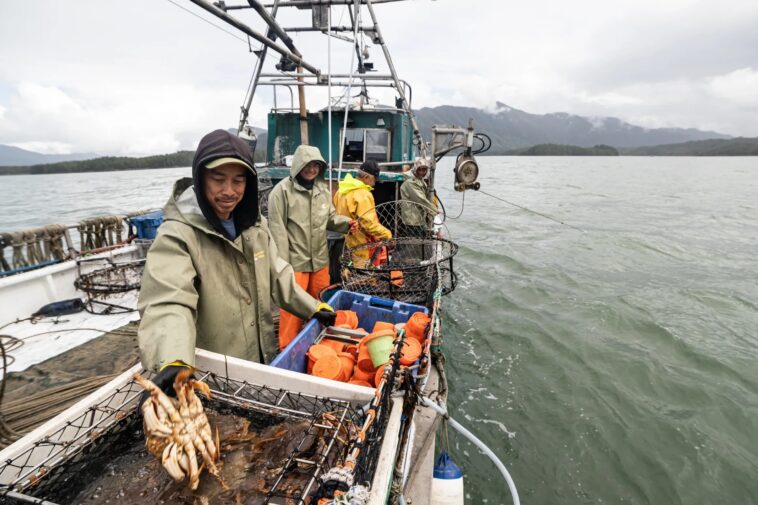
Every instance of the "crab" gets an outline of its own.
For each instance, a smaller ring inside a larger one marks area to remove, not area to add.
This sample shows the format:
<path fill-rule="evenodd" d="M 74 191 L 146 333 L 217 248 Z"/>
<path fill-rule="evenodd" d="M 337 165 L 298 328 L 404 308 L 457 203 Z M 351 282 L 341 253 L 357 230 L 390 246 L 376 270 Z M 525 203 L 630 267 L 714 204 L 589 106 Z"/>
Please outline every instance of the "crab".
<path fill-rule="evenodd" d="M 220 478 L 216 464 L 220 456 L 218 437 L 218 430 L 214 442 L 210 425 L 196 391 L 210 399 L 210 389 L 206 383 L 189 378 L 194 370 L 188 368 L 177 375 L 173 385 L 177 398 L 170 398 L 152 382 L 138 374 L 134 376 L 135 381 L 147 390 L 150 395 L 142 404 L 142 410 L 147 451 L 161 460 L 163 466 L 172 478 L 179 481 L 189 478 L 189 488 L 193 491 L 197 489 L 201 472 L 205 467 L 213 476 Z M 198 456 L 201 462 L 198 466 Z"/>

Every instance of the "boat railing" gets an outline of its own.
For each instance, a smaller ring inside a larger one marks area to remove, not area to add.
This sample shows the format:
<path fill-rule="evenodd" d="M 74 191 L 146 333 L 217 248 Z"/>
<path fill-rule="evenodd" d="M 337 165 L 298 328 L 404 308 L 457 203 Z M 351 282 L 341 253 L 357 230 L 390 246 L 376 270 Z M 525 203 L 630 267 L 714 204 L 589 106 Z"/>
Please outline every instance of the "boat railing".
<path fill-rule="evenodd" d="M 130 219 L 150 212 L 150 210 L 143 210 L 120 215 L 101 216 L 82 220 L 74 225 L 52 224 L 39 227 L 0 233 L 0 278 L 28 271 L 79 257 L 86 254 L 95 254 L 128 244 L 137 237 Z"/>

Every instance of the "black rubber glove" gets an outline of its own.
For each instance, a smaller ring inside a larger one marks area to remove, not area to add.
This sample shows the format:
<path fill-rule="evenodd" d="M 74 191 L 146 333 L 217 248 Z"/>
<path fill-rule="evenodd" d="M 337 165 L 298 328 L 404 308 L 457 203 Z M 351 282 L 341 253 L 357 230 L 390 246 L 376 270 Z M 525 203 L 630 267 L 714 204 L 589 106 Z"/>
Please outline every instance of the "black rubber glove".
<path fill-rule="evenodd" d="M 168 397 L 176 398 L 176 392 L 173 387 L 174 382 L 178 373 L 184 370 L 188 370 L 188 367 L 183 365 L 168 365 L 157 373 L 152 379 L 152 382 L 164 392 Z M 141 396 L 137 409 L 141 409 L 142 405 L 150 395 L 149 391 L 144 391 Z"/>
<path fill-rule="evenodd" d="M 336 319 L 336 313 L 328 304 L 324 303 L 320 303 L 315 313 L 312 317 L 316 319 L 323 325 L 328 327 L 330 326 L 334 326 Z"/>

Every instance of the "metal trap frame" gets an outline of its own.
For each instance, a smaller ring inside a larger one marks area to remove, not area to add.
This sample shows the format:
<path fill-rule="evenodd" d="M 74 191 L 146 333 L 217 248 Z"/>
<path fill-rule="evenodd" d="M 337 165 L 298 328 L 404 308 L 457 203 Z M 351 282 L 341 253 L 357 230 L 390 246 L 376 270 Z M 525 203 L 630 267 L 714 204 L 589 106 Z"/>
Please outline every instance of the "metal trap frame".
<path fill-rule="evenodd" d="M 135 307 L 127 307 L 107 300 L 112 296 L 138 290 L 141 286 L 141 279 L 146 259 L 141 259 L 123 262 L 116 262 L 109 258 L 83 258 L 77 260 L 77 276 L 74 284 L 75 288 L 85 293 L 87 297 L 85 304 L 87 311 L 94 314 L 112 314 L 136 311 Z"/>
<path fill-rule="evenodd" d="M 414 304 L 431 304 L 433 294 L 440 286 L 442 295 L 448 294 L 454 290 L 457 284 L 457 277 L 453 268 L 453 259 L 459 247 L 454 242 L 439 238 L 399 237 L 393 240 L 362 244 L 344 250 L 341 259 L 342 287 L 348 290 Z"/>
<path fill-rule="evenodd" d="M 234 380 L 214 373 L 195 371 L 196 377 L 209 385 L 212 393 L 210 404 L 240 409 L 252 415 L 263 414 L 277 419 L 277 423 L 288 420 L 310 421 L 294 445 L 295 449 L 282 462 L 280 473 L 274 478 L 264 502 L 274 504 L 305 504 L 311 496 L 317 493 L 321 485 L 319 479 L 327 464 L 342 464 L 353 441 L 346 436 L 350 423 L 359 428 L 364 421 L 364 416 L 347 401 L 326 398 Z M 46 503 L 54 505 L 57 491 L 87 467 L 88 460 L 97 462 L 117 437 L 129 430 L 141 430 L 141 417 L 135 408 L 144 390 L 132 379 L 106 393 L 95 392 L 96 402 L 68 420 L 53 431 L 33 441 L 23 451 L 0 463 L 0 503 Z M 323 438 L 322 449 L 305 457 L 300 451 L 306 440 L 318 434 Z M 306 474 L 306 484 L 298 489 L 285 489 L 282 485 L 290 474 L 296 471 L 301 475 Z M 331 422 L 321 422 L 322 414 L 329 414 Z M 138 443 L 144 448 L 144 436 L 140 436 Z"/>

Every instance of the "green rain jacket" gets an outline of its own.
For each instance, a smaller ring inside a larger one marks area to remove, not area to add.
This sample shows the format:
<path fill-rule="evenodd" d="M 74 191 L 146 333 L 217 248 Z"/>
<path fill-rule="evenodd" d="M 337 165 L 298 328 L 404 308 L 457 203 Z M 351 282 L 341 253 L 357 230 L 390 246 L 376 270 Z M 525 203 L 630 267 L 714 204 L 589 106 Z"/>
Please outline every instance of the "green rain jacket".
<path fill-rule="evenodd" d="M 401 185 L 400 192 L 401 200 L 405 201 L 414 202 L 415 204 L 401 204 L 401 216 L 404 224 L 410 226 L 427 226 L 426 217 L 428 216 L 433 218 L 438 212 L 436 208 L 427 198 L 427 183 L 422 179 L 415 176 L 411 176 Z"/>
<path fill-rule="evenodd" d="M 166 364 L 178 360 L 194 365 L 196 347 L 256 362 L 269 362 L 278 351 L 271 310 L 271 300 L 289 312 L 306 319 L 313 315 L 319 302 L 295 284 L 293 268 L 278 256 L 276 244 L 271 238 L 266 221 L 260 218 L 232 240 L 215 230 L 202 213 L 190 177 L 175 183 L 173 194 L 164 210 L 164 221 L 147 257 L 138 306 L 142 317 L 139 329 L 139 344 L 143 366 L 156 371 Z"/>
<path fill-rule="evenodd" d="M 272 190 L 268 200 L 269 217 L 269 226 L 281 258 L 290 263 L 296 272 L 316 272 L 327 266 L 329 262 L 326 234 L 326 230 L 344 233 L 349 231 L 350 218 L 337 215 L 332 204 L 328 183 L 324 180 L 325 163 L 318 149 L 312 146 L 301 145 L 297 149 L 293 158 L 290 177 L 279 182 Z M 320 162 L 322 168 L 311 190 L 305 188 L 295 178 L 307 164 L 314 160 Z"/>

